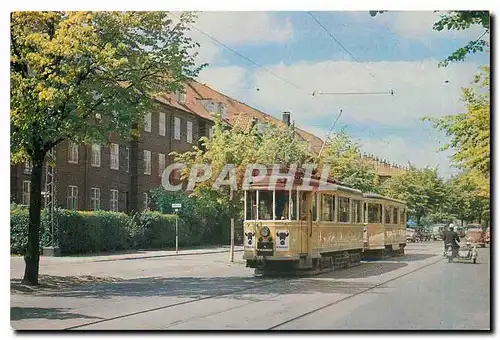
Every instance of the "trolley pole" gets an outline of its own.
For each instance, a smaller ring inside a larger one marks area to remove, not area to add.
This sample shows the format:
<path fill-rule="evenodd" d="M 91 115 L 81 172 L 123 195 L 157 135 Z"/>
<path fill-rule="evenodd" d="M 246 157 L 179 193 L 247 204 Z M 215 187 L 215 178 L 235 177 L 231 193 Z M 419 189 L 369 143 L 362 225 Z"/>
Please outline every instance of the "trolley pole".
<path fill-rule="evenodd" d="M 230 262 L 234 262 L 234 218 L 232 215 L 230 223 L 230 252 L 229 250 L 230 258 Z M 230 199 L 232 205 L 233 195 L 233 191 L 231 187 L 230 192 Z"/>
<path fill-rule="evenodd" d="M 176 212 L 176 255 L 178 255 L 178 215 Z"/>

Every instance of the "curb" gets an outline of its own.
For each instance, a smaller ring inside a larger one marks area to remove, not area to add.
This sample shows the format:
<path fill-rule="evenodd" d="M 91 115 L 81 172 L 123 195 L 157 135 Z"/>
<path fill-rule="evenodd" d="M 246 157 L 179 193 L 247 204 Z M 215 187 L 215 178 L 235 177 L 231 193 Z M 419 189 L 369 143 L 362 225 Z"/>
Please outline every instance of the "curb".
<path fill-rule="evenodd" d="M 144 259 L 153 258 L 169 257 L 176 256 L 188 256 L 199 255 L 212 254 L 225 253 L 229 253 L 229 250 L 224 250 L 222 251 L 209 251 L 194 253 L 182 253 L 176 254 L 154 255 L 141 256 L 133 257 L 127 257 L 123 258 L 107 259 L 97 260 L 85 261 L 88 262 L 107 262 L 111 261 L 132 260 Z M 242 249 L 240 250 L 234 250 L 235 254 L 237 252 L 243 252 L 244 250 Z"/>

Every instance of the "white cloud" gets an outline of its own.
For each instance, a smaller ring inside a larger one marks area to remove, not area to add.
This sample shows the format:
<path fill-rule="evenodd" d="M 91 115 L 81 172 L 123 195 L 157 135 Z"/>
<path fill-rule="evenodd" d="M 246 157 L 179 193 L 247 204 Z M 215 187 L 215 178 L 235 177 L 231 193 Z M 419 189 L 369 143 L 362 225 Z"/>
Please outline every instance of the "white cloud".
<path fill-rule="evenodd" d="M 199 12 L 196 26 L 203 31 L 213 36 L 222 42 L 235 44 L 242 43 L 256 43 L 275 42 L 280 43 L 288 41 L 293 36 L 293 29 L 291 21 L 288 18 L 282 22 L 278 21 L 272 13 L 260 12 Z"/>
<path fill-rule="evenodd" d="M 246 69 L 238 66 L 230 66 L 226 67 L 208 67 L 201 71 L 197 80 L 208 85 L 233 98 L 243 100 L 241 97 L 245 92 L 245 85 Z"/>

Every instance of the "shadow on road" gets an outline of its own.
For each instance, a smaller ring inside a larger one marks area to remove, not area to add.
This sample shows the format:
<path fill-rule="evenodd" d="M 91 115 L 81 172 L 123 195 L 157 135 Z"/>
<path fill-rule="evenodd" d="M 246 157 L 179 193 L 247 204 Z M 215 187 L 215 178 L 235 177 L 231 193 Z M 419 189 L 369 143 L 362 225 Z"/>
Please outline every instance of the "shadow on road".
<path fill-rule="evenodd" d="M 353 268 L 347 271 L 340 271 L 329 273 L 322 275 L 322 277 L 325 277 L 337 279 L 346 279 L 350 278 L 354 279 L 359 278 L 363 278 L 380 275 L 408 266 L 406 263 L 393 263 L 373 262 L 369 262 Z"/>
<path fill-rule="evenodd" d="M 103 318 L 91 316 L 67 312 L 68 308 L 46 308 L 24 307 L 11 307 L 11 321 L 14 321 L 26 319 L 49 319 L 60 320 L 80 318 L 93 319 L 101 319 Z"/>
<path fill-rule="evenodd" d="M 371 260 L 367 262 L 381 262 L 385 261 L 398 262 L 411 262 L 424 260 L 433 257 L 438 256 L 440 255 L 432 254 L 408 254 L 403 256 L 391 257 L 386 259 L 378 260 Z"/>

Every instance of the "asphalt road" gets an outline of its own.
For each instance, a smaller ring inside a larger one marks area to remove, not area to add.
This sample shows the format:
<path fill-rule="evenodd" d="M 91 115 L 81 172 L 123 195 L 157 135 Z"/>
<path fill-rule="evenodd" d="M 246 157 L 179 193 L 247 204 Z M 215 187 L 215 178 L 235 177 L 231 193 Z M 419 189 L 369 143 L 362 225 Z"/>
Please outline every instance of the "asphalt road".
<path fill-rule="evenodd" d="M 18 260 L 11 261 L 11 326 L 16 329 L 46 329 L 117 330 L 146 329 L 169 330 L 208 330 L 247 329 L 306 330 L 316 329 L 339 330 L 364 329 L 463 329 L 486 330 L 490 328 L 490 277 L 489 248 L 479 250 L 479 264 L 457 263 L 448 264 L 441 256 L 442 243 L 410 244 L 404 257 L 364 263 L 359 266 L 309 278 L 276 278 L 270 279 L 254 278 L 250 269 L 244 267 L 241 261 L 241 253 L 236 255 L 238 261 L 230 265 L 227 261 L 227 254 L 217 254 L 83 263 L 73 264 L 67 260 L 58 264 L 56 258 L 41 268 L 43 286 L 34 290 L 20 285 L 15 277 L 22 271 L 22 263 Z"/>

